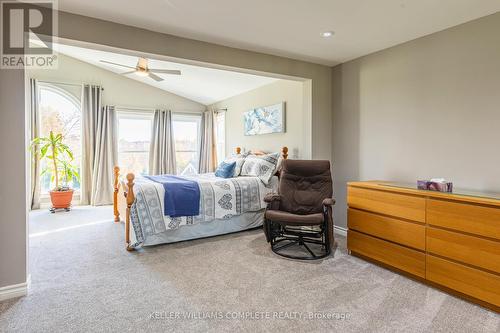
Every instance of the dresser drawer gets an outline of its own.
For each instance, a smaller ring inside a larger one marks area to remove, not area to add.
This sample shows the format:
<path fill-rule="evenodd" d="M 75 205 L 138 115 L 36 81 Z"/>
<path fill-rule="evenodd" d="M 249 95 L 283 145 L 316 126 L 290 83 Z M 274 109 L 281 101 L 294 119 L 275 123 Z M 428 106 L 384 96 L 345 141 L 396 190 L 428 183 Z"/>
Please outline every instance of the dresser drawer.
<path fill-rule="evenodd" d="M 425 222 L 425 198 L 411 195 L 399 194 L 390 192 L 360 188 L 349 186 L 348 189 L 348 203 L 349 207 L 365 210 L 420 222 Z"/>
<path fill-rule="evenodd" d="M 428 227 L 427 232 L 427 252 L 435 254 L 495 272 L 500 273 L 500 242 L 489 240 L 439 229 Z"/>
<path fill-rule="evenodd" d="M 358 231 L 407 246 L 421 250 L 425 250 L 425 226 L 385 216 L 375 214 L 351 208 L 348 208 L 348 228 Z"/>
<path fill-rule="evenodd" d="M 425 254 L 421 252 L 378 239 L 349 229 L 347 243 L 348 249 L 354 252 L 384 263 L 388 265 L 417 276 L 425 278 Z"/>
<path fill-rule="evenodd" d="M 472 204 L 433 199 L 428 199 L 427 204 L 427 223 L 433 225 L 479 235 L 491 238 L 500 239 L 500 208 L 496 208 Z"/>
<path fill-rule="evenodd" d="M 441 285 L 455 290 L 462 293 L 484 301 L 500 307 L 500 276 L 462 265 L 443 259 L 435 257 L 431 255 L 427 255 L 426 260 L 426 267 L 427 265 L 426 276 L 427 280 L 434 282 Z"/>

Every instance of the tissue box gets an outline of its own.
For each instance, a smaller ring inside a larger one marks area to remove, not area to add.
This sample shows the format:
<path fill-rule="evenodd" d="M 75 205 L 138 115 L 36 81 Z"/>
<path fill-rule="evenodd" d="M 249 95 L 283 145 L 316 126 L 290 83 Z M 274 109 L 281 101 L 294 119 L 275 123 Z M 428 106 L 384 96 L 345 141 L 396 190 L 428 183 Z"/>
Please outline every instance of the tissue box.
<path fill-rule="evenodd" d="M 452 192 L 453 188 L 453 183 L 451 182 L 439 182 L 428 180 L 417 180 L 417 187 L 418 189 L 435 191 L 446 192 Z"/>

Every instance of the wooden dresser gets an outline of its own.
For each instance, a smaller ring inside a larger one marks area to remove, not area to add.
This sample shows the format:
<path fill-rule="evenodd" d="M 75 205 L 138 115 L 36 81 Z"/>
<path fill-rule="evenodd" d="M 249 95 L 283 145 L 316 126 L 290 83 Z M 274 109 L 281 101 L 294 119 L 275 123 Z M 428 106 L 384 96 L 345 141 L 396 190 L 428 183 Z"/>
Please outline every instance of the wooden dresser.
<path fill-rule="evenodd" d="M 500 308 L 500 196 L 477 193 L 458 192 L 453 194 L 419 190 L 406 184 L 375 181 L 348 183 L 348 236 L 347 243 L 350 253 L 372 261 L 406 274 L 499 312 Z"/>

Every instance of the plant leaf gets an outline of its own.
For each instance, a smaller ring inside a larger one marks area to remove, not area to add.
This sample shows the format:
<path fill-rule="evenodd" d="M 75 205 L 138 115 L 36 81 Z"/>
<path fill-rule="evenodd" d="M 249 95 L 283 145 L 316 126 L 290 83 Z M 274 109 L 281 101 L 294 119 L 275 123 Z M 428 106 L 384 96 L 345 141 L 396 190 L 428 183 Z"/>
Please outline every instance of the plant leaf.
<path fill-rule="evenodd" d="M 44 157 L 45 157 L 46 154 L 49 147 L 48 145 L 45 145 L 41 147 L 40 152 L 41 156 L 40 154 L 40 159 Z"/>

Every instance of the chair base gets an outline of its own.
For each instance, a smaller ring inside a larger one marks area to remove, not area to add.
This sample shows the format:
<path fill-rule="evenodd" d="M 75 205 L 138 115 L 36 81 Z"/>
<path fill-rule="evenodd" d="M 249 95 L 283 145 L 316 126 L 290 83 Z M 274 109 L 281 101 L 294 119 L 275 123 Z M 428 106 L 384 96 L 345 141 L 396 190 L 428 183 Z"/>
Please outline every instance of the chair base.
<path fill-rule="evenodd" d="M 278 255 L 291 259 L 304 260 L 316 260 L 324 258 L 331 254 L 331 250 L 327 234 L 323 228 L 320 232 L 316 232 L 312 233 L 308 232 L 304 233 L 297 232 L 296 230 L 287 230 L 287 228 L 282 226 L 273 225 L 273 222 L 270 221 L 267 223 L 271 223 L 272 236 L 270 242 L 272 251 Z M 295 245 L 300 246 L 306 249 L 309 255 L 300 256 L 283 253 L 283 250 Z M 321 245 L 321 250 L 312 251 L 308 244 L 312 244 Z M 314 238 L 320 238 L 318 239 L 312 239 Z"/>

